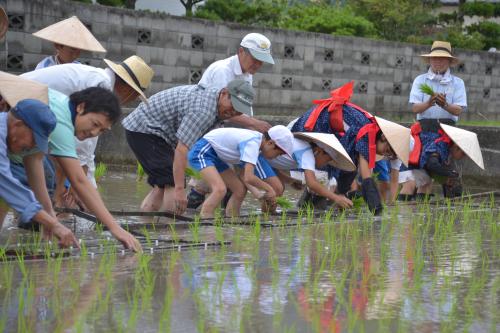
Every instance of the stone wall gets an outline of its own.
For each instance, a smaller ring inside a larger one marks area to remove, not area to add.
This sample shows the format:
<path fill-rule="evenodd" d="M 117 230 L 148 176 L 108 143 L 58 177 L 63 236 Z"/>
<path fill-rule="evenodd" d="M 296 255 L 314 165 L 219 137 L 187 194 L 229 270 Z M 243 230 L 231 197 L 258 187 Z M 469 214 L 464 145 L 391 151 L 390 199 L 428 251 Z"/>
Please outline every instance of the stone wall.
<path fill-rule="evenodd" d="M 44 57 L 53 53 L 52 44 L 33 37 L 31 33 L 50 24 L 76 14 L 87 25 L 108 51 L 106 58 L 118 61 L 136 53 L 153 67 L 156 73 L 149 94 L 177 85 L 196 83 L 205 68 L 214 61 L 234 54 L 242 37 L 249 32 L 258 31 L 269 37 L 273 45 L 273 53 L 277 63 L 273 66 L 265 65 L 255 77 L 255 85 L 257 89 L 256 114 L 277 117 L 282 117 L 301 114 L 311 106 L 311 100 L 327 96 L 330 89 L 351 80 L 355 81 L 356 93 L 353 100 L 371 112 L 395 120 L 411 120 L 412 116 L 407 102 L 412 80 L 427 69 L 418 55 L 428 51 L 429 47 L 409 44 L 380 41 L 361 38 L 338 37 L 322 34 L 269 29 L 256 29 L 246 26 L 173 16 L 165 14 L 128 10 L 61 0 L 0 0 L 0 4 L 6 9 L 11 20 L 11 26 L 7 36 L 8 45 L 0 43 L 0 69 L 16 73 L 31 70 Z M 470 108 L 463 118 L 498 120 L 500 103 L 500 54 L 455 50 L 457 55 L 463 60 L 463 65 L 454 71 L 465 80 Z M 99 54 L 82 54 L 82 61 L 95 66 L 104 66 Z"/>

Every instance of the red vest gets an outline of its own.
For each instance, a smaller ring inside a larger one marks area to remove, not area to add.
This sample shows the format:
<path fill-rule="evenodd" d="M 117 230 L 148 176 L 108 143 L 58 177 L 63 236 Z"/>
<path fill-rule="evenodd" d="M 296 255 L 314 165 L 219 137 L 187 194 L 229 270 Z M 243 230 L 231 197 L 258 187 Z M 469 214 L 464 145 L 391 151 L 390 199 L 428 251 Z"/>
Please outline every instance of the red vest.
<path fill-rule="evenodd" d="M 356 142 L 360 140 L 364 135 L 368 134 L 369 150 L 369 167 L 374 169 L 376 157 L 376 133 L 380 130 L 373 115 L 355 104 L 349 102 L 353 92 L 354 81 L 352 81 L 330 92 L 330 98 L 319 100 L 314 100 L 313 103 L 318 105 L 311 113 L 304 126 L 307 131 L 311 131 L 313 130 L 320 113 L 327 107 L 330 114 L 329 121 L 331 129 L 335 132 L 342 136 L 345 134 L 343 122 L 343 104 L 355 108 L 364 114 L 371 122 L 360 129 L 356 138 Z"/>

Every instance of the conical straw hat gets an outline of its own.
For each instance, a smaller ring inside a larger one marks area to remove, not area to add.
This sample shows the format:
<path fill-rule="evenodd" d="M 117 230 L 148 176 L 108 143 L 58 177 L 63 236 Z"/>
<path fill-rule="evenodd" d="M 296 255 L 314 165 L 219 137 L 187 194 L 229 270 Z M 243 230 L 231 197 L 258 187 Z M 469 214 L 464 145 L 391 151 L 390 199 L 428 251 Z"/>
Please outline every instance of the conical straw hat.
<path fill-rule="evenodd" d="M 148 88 L 154 75 L 153 69 L 145 63 L 143 59 L 135 55 L 126 59 L 120 63 L 115 63 L 105 58 L 104 61 L 110 68 L 115 73 L 122 79 L 130 86 L 139 93 L 143 101 L 147 102 L 147 98 L 143 91 Z"/>
<path fill-rule="evenodd" d="M 4 9 L 0 6 L 0 38 L 1 40 L 6 33 L 8 29 L 8 18 L 6 13 Z"/>
<path fill-rule="evenodd" d="M 309 132 L 298 132 L 293 134 L 295 137 L 315 144 L 328 153 L 332 158 L 332 160 L 329 164 L 339 169 L 349 171 L 355 171 L 356 167 L 355 165 L 342 145 L 336 137 L 332 134 Z"/>
<path fill-rule="evenodd" d="M 376 121 L 382 132 L 399 159 L 401 160 L 403 164 L 407 166 L 409 157 L 410 149 L 410 144 L 411 130 L 403 126 L 388 120 L 375 116 Z"/>
<path fill-rule="evenodd" d="M 105 53 L 106 50 L 85 26 L 76 16 L 74 16 L 51 25 L 32 34 L 35 36 L 55 43 L 89 51 Z"/>
<path fill-rule="evenodd" d="M 443 130 L 458 147 L 473 161 L 482 169 L 484 170 L 484 166 L 482 154 L 476 133 L 463 129 L 441 123 L 439 124 Z"/>
<path fill-rule="evenodd" d="M 430 53 L 420 55 L 426 63 L 429 63 L 431 57 L 439 57 L 450 58 L 451 62 L 450 66 L 451 65 L 455 65 L 459 63 L 459 59 L 453 56 L 452 54 L 451 45 L 449 42 L 441 41 L 434 41 L 431 47 L 431 49 Z"/>
<path fill-rule="evenodd" d="M 17 76 L 1 71 L 0 72 L 0 94 L 2 97 L 12 107 L 16 106 L 19 101 L 25 99 L 36 99 L 48 105 L 48 87 L 40 83 Z"/>

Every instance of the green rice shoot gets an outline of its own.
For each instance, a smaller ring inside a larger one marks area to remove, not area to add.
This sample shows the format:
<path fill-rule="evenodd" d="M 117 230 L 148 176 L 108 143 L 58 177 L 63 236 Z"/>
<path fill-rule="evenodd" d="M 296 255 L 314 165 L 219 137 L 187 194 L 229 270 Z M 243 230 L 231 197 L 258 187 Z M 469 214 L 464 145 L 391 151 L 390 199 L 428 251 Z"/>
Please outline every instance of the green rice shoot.
<path fill-rule="evenodd" d="M 276 199 L 277 206 L 278 205 L 283 209 L 291 209 L 293 206 L 292 202 L 290 201 L 286 198 L 282 196 L 278 197 Z"/>
<path fill-rule="evenodd" d="M 202 179 L 201 174 L 201 173 L 195 170 L 190 167 L 187 167 L 185 171 L 185 175 L 188 177 L 190 177 L 198 180 Z"/>
<path fill-rule="evenodd" d="M 419 90 L 423 93 L 431 96 L 435 94 L 434 90 L 429 85 L 424 83 L 419 86 Z"/>
<path fill-rule="evenodd" d="M 96 182 L 99 182 L 102 177 L 107 173 L 107 166 L 105 163 L 101 162 L 99 162 L 96 167 L 94 174 L 94 175 Z"/>
<path fill-rule="evenodd" d="M 137 181 L 142 181 L 143 178 L 145 174 L 144 170 L 142 166 L 138 161 L 137 163 L 137 167 L 136 172 L 137 178 L 136 176 Z"/>

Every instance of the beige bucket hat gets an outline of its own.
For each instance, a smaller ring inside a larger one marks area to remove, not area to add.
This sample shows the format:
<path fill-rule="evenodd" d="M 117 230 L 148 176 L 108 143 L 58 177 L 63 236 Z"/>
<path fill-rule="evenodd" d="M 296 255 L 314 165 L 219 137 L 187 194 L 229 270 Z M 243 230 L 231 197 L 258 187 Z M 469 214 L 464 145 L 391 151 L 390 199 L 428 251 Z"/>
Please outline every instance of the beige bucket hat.
<path fill-rule="evenodd" d="M 450 65 L 452 66 L 457 64 L 460 62 L 458 58 L 454 57 L 452 54 L 451 44 L 449 42 L 441 41 L 434 41 L 431 47 L 431 49 L 430 53 L 420 55 L 426 63 L 429 63 L 431 57 L 444 57 L 452 59 Z"/>
<path fill-rule="evenodd" d="M 458 147 L 474 162 L 482 169 L 484 170 L 484 164 L 482 154 L 476 133 L 463 129 L 441 123 L 439 124 L 443 130 Z"/>
<path fill-rule="evenodd" d="M 8 29 L 8 24 L 9 24 L 7 15 L 4 9 L 0 5 L 0 38 L 1 40 L 6 33 Z"/>
<path fill-rule="evenodd" d="M 408 165 L 408 161 L 410 152 L 410 143 L 411 131 L 410 129 L 391 121 L 389 121 L 383 118 L 375 116 L 376 121 L 382 132 L 386 138 L 391 147 L 402 162 L 406 166 Z M 381 158 L 379 157 L 377 160 Z"/>
<path fill-rule="evenodd" d="M 316 144 L 319 147 L 324 150 L 332 157 L 332 161 L 329 164 L 339 169 L 347 171 L 355 171 L 356 167 L 355 165 L 342 145 L 336 137 L 332 134 L 309 132 L 297 132 L 293 135 L 299 139 Z"/>
<path fill-rule="evenodd" d="M 135 55 L 126 59 L 120 63 L 116 63 L 108 59 L 104 59 L 104 62 L 109 66 L 112 71 L 122 79 L 130 86 L 140 94 L 141 99 L 145 102 L 147 102 L 147 98 L 144 92 L 149 86 L 154 75 L 153 69 L 145 63 L 143 59 Z"/>
<path fill-rule="evenodd" d="M 17 76 L 1 71 L 0 72 L 0 94 L 5 101 L 12 107 L 16 106 L 19 101 L 25 99 L 36 99 L 48 105 L 48 87 L 40 83 Z"/>
<path fill-rule="evenodd" d="M 43 29 L 33 33 L 33 35 L 42 39 L 56 43 L 88 51 L 104 53 L 107 51 L 76 16 L 74 16 L 53 24 Z"/>

